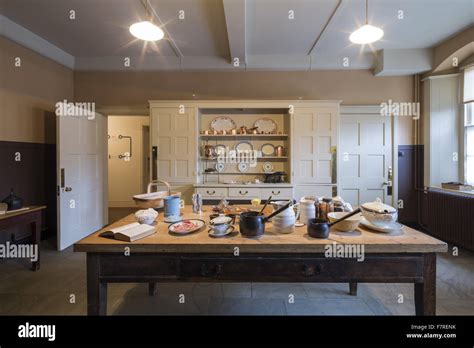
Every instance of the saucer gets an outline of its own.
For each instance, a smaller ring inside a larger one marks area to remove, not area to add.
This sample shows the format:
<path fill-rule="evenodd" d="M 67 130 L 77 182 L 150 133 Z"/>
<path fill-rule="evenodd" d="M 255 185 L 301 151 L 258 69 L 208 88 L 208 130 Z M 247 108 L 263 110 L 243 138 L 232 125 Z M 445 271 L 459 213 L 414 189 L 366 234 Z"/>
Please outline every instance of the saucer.
<path fill-rule="evenodd" d="M 233 232 L 234 232 L 235 228 L 232 224 L 225 232 L 221 234 L 217 234 L 211 229 L 209 229 L 209 233 L 208 231 L 209 236 L 217 238 L 225 236 Z"/>
<path fill-rule="evenodd" d="M 164 218 L 164 222 L 169 223 L 174 223 L 180 221 L 182 221 L 182 214 L 178 215 L 174 215 L 166 216 Z"/>
<path fill-rule="evenodd" d="M 373 230 L 386 233 L 395 232 L 399 231 L 403 229 L 403 225 L 397 222 L 392 223 L 392 226 L 389 228 L 376 226 L 372 224 L 367 220 L 363 217 L 362 217 L 360 221 L 360 224 L 372 230 Z"/>

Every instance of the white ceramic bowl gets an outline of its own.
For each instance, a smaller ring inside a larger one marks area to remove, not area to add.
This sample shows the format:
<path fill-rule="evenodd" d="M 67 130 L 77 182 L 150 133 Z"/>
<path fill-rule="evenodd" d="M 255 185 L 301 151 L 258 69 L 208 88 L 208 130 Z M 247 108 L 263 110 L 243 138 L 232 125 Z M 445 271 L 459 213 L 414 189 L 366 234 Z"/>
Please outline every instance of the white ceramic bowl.
<path fill-rule="evenodd" d="M 362 207 L 361 208 L 362 214 L 367 221 L 373 225 L 377 227 L 384 228 L 392 228 L 397 220 L 398 216 L 397 211 L 392 212 L 382 213 L 374 212 L 366 210 Z"/>
<path fill-rule="evenodd" d="M 333 224 L 334 228 L 340 231 L 346 232 L 355 230 L 359 225 L 361 218 L 359 214 L 355 214 L 357 215 L 352 216 L 347 219 L 340 222 L 334 225 Z M 331 212 L 327 214 L 328 216 L 329 222 L 332 222 L 339 219 L 348 214 L 350 214 L 347 212 Z"/>

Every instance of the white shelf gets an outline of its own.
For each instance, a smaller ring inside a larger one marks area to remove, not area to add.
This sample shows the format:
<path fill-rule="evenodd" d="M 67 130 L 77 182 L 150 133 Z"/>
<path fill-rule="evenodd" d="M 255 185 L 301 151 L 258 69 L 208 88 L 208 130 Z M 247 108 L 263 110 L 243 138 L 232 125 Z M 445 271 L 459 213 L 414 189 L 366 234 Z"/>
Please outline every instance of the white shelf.
<path fill-rule="evenodd" d="M 222 135 L 209 135 L 199 134 L 200 138 L 205 139 L 220 139 L 218 140 L 227 139 L 260 139 L 284 139 L 288 138 L 289 134 L 252 134 Z"/>

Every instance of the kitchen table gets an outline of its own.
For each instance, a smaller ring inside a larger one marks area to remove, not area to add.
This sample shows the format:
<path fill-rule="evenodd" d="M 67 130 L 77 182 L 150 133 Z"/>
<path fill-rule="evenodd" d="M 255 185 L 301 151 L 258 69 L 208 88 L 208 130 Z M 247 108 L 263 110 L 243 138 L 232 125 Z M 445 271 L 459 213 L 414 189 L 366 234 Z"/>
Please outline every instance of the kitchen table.
<path fill-rule="evenodd" d="M 441 241 L 406 226 L 399 232 L 383 233 L 371 231 L 362 227 L 352 232 L 338 232 L 333 229 L 328 239 L 314 239 L 307 235 L 306 226 L 296 228 L 292 234 L 278 234 L 273 231 L 271 223 L 267 224 L 265 234 L 258 238 L 248 238 L 239 234 L 237 225 L 236 232 L 225 237 L 215 238 L 208 236 L 207 229 L 185 236 L 170 235 L 161 211 L 157 223 L 157 233 L 132 243 L 99 237 L 100 230 L 74 244 L 74 252 L 87 252 L 87 315 L 106 315 L 108 283 L 144 282 L 149 284 L 149 292 L 152 296 L 156 290 L 156 283 L 164 282 L 328 282 L 349 283 L 349 294 L 357 295 L 357 283 L 414 283 L 416 315 L 436 315 L 436 252 L 447 252 L 447 244 Z M 329 255 L 327 250 L 335 250 L 336 246 L 348 251 L 363 247 L 363 259 L 344 254 Z M 208 221 L 211 208 L 206 206 L 202 215 L 193 214 L 189 206 L 183 208 L 184 218 L 199 218 Z M 134 216 L 130 215 L 114 223 L 110 227 L 117 227 L 135 221 Z"/>
<path fill-rule="evenodd" d="M 42 210 L 47 208 L 44 206 L 31 206 L 16 210 L 12 211 L 8 211 L 4 214 L 0 215 L 0 231 L 5 229 L 5 230 L 23 225 L 29 225 L 31 229 L 32 237 L 32 243 L 37 246 L 37 251 L 38 253 L 36 261 L 32 262 L 31 271 L 38 271 L 40 268 L 40 244 L 41 240 Z"/>

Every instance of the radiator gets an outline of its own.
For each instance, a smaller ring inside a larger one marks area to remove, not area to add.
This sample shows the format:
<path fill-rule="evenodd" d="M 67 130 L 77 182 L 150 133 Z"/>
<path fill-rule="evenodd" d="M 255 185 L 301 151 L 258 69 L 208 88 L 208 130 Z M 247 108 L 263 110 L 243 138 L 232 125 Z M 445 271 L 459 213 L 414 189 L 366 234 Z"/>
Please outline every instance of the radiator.
<path fill-rule="evenodd" d="M 422 205 L 421 212 L 421 224 L 427 230 L 429 234 L 444 241 L 448 242 L 456 246 L 465 248 L 474 251 L 474 195 L 462 194 L 448 192 L 435 189 L 430 189 L 421 194 Z"/>

